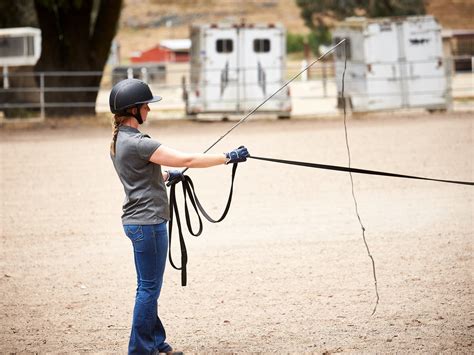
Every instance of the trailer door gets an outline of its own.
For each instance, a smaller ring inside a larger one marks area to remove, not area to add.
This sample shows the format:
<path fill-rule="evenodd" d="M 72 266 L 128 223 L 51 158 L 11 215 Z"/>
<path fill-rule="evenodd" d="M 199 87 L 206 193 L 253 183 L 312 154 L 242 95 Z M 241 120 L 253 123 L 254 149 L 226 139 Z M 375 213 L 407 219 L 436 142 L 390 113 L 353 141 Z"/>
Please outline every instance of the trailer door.
<path fill-rule="evenodd" d="M 365 42 L 366 63 L 367 67 L 367 84 L 368 106 L 370 110 L 399 108 L 403 106 L 403 90 L 401 80 L 403 74 L 399 62 L 401 59 L 398 45 L 397 44 L 397 31 L 394 23 L 389 22 L 385 23 L 372 23 L 368 25 Z"/>
<path fill-rule="evenodd" d="M 234 28 L 211 28 L 206 29 L 204 33 L 206 52 L 203 69 L 204 73 L 203 90 L 202 97 L 205 111 L 213 111 L 217 112 L 226 111 L 234 111 L 237 109 L 238 87 L 238 73 L 237 69 L 239 65 L 237 55 L 238 51 L 237 30 Z"/>
<path fill-rule="evenodd" d="M 433 18 L 418 18 L 416 19 L 408 20 L 403 23 L 403 30 L 402 37 L 399 39 L 406 57 L 407 74 L 406 79 L 406 87 L 408 94 L 408 107 L 445 107 L 447 95 L 447 82 L 445 74 L 445 69 L 442 58 L 441 30 Z"/>
<path fill-rule="evenodd" d="M 283 80 L 284 71 L 285 45 L 284 31 L 280 28 L 274 27 L 265 27 L 257 28 L 244 28 L 240 30 L 240 61 L 242 69 L 240 76 L 240 111 L 248 111 L 254 108 L 266 98 L 281 87 Z M 274 97 L 262 107 L 262 111 L 269 110 L 273 111 L 282 109 L 284 103 L 283 100 L 286 100 L 285 93 Z"/>

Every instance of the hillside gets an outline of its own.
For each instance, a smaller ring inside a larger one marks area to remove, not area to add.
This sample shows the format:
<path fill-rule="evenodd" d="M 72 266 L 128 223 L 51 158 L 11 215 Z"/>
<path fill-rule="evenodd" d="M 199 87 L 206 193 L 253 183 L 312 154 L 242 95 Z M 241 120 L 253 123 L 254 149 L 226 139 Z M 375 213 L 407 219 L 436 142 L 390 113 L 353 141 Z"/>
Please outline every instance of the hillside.
<path fill-rule="evenodd" d="M 435 16 L 444 28 L 451 29 L 474 29 L 474 0 L 431 0 L 427 2 L 427 12 Z"/>
<path fill-rule="evenodd" d="M 189 24 L 193 23 L 226 22 L 237 23 L 243 20 L 248 23 L 283 23 L 291 32 L 309 33 L 300 16 L 299 9 L 293 0 L 255 0 L 251 1 L 211 0 L 125 0 L 125 5 L 123 9 L 117 38 L 121 46 L 121 52 L 122 58 L 129 57 L 131 52 L 145 49 L 155 46 L 161 39 L 178 38 L 188 38 Z"/>
<path fill-rule="evenodd" d="M 190 23 L 227 22 L 234 23 L 244 21 L 248 23 L 271 23 L 280 22 L 292 33 L 309 33 L 300 16 L 300 11 L 294 0 L 244 0 L 238 1 L 226 0 L 125 0 L 117 38 L 121 47 L 121 56 L 123 60 L 127 60 L 132 52 L 147 49 L 154 46 L 163 39 L 188 37 L 188 31 Z M 444 28 L 459 29 L 465 28 L 474 29 L 474 0 L 427 0 L 427 12 L 435 16 Z"/>

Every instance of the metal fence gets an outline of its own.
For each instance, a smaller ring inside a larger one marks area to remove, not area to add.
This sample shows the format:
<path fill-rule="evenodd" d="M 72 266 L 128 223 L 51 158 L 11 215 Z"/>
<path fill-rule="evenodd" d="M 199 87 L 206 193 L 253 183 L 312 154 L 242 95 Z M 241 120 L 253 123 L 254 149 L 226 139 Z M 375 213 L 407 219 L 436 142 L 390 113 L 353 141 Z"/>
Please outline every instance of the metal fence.
<path fill-rule="evenodd" d="M 159 94 L 165 98 L 160 104 L 159 108 L 166 112 L 173 112 L 177 115 L 183 114 L 185 105 L 183 98 L 183 85 L 190 88 L 190 79 L 196 74 L 189 71 L 189 63 L 184 64 L 162 64 L 131 67 L 127 70 L 112 70 L 108 69 L 103 72 L 78 72 L 74 71 L 40 72 L 24 72 L 17 70 L 10 70 L 9 74 L 4 71 L 0 83 L 0 108 L 5 114 L 12 110 L 31 116 L 38 116 L 44 120 L 47 108 L 65 108 L 73 110 L 77 108 L 94 108 L 98 112 L 108 112 L 108 94 L 113 84 L 124 78 L 136 77 L 148 82 L 154 92 Z M 312 114 L 316 115 L 321 114 L 338 113 L 337 105 L 338 93 L 335 76 L 335 67 L 333 62 L 323 62 L 316 65 L 306 72 L 290 86 L 293 111 L 292 116 Z M 454 99 L 470 98 L 474 96 L 473 73 L 457 73 L 452 70 L 448 70 L 450 84 L 448 88 L 450 97 Z M 290 78 L 304 67 L 305 62 L 286 66 L 286 77 Z M 81 85 L 74 85 L 78 78 L 85 79 L 93 79 L 101 84 L 95 86 Z M 430 86 L 410 93 L 410 95 L 427 95 L 437 89 Z M 71 98 L 68 102 L 57 101 L 54 96 L 58 94 L 69 93 Z M 79 99 L 87 93 L 98 93 L 95 101 L 83 101 Z M 68 86 L 59 86 L 53 85 L 59 77 L 68 79 Z M 346 87 L 359 80 L 366 80 L 368 78 L 346 77 Z M 241 72 L 258 69 L 247 67 L 234 69 Z M 249 79 L 245 85 L 258 85 L 258 81 Z M 370 80 L 386 80 L 390 77 L 381 76 Z M 440 76 L 427 77 L 426 80 L 439 79 Z M 452 58 L 445 58 L 444 63 L 452 63 Z M 280 86 L 281 82 L 270 82 L 266 83 Z M 281 68 L 264 68 L 268 70 L 281 70 Z M 241 85 L 241 83 L 235 82 L 230 85 Z M 221 69 L 215 69 L 216 76 Z M 319 104 L 311 106 L 311 102 Z M 254 100 L 254 105 L 260 103 Z"/>

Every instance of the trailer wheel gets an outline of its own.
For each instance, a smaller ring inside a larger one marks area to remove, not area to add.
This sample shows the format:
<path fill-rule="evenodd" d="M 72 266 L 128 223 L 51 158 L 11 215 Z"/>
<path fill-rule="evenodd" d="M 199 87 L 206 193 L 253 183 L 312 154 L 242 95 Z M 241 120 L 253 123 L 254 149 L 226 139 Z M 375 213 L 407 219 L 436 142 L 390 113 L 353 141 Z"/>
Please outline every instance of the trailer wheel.
<path fill-rule="evenodd" d="M 439 109 L 427 109 L 428 113 L 432 114 L 439 113 L 446 113 L 447 111 L 447 109 L 445 108 L 441 108 Z"/>
<path fill-rule="evenodd" d="M 186 112 L 186 119 L 193 120 L 197 120 L 198 118 L 198 114 L 193 112 Z"/>

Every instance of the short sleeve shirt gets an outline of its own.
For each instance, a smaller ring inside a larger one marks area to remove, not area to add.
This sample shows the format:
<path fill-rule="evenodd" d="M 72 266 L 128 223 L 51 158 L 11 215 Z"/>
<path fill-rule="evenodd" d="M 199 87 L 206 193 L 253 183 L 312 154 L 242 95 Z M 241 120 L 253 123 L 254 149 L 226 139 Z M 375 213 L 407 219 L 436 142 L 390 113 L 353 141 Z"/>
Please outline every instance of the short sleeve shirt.
<path fill-rule="evenodd" d="M 117 138 L 115 155 L 111 155 L 114 166 L 124 188 L 125 194 L 125 199 L 123 205 L 122 224 L 139 224 L 144 225 L 157 224 L 169 219 L 169 214 L 168 199 L 160 165 L 148 161 L 152 155 L 161 144 L 157 141 L 152 139 L 147 135 L 132 127 L 126 126 L 120 126 Z"/>

